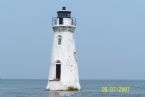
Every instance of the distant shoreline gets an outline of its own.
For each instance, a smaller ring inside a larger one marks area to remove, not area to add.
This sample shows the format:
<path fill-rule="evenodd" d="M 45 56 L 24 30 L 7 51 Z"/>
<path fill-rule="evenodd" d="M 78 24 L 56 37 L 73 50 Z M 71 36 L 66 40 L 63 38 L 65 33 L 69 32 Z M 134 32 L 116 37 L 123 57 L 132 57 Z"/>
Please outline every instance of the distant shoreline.
<path fill-rule="evenodd" d="M 80 81 L 86 81 L 84 80 L 89 81 L 145 81 L 145 79 L 80 79 Z M 8 78 L 0 78 L 0 80 L 49 80 L 47 79 L 22 79 Z"/>

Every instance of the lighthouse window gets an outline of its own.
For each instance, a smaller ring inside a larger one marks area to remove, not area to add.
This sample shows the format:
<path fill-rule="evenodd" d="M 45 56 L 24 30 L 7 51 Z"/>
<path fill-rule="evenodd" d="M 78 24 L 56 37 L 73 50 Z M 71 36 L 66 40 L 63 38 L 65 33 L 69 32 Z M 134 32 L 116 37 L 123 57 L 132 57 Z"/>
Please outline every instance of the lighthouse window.
<path fill-rule="evenodd" d="M 59 38 L 58 41 L 58 45 L 61 45 L 61 38 Z"/>
<path fill-rule="evenodd" d="M 62 40 L 62 36 L 60 34 L 58 37 L 58 45 L 61 45 Z"/>
<path fill-rule="evenodd" d="M 63 24 L 63 18 L 59 18 L 59 24 Z"/>
<path fill-rule="evenodd" d="M 74 53 L 74 57 L 77 63 L 76 51 Z"/>

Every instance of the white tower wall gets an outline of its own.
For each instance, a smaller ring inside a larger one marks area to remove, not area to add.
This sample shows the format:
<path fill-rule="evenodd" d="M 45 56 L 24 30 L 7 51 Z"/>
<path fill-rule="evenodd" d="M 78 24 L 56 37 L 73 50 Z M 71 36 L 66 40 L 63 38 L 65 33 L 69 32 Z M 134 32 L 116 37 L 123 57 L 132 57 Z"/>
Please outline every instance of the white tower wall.
<path fill-rule="evenodd" d="M 80 90 L 80 86 L 79 79 L 77 63 L 76 54 L 75 43 L 74 39 L 75 21 L 70 17 L 63 17 L 63 24 L 60 24 L 59 16 L 58 18 L 54 19 L 53 29 L 54 31 L 53 45 L 51 59 L 49 73 L 49 79 L 47 87 L 47 90 Z M 63 10 L 62 13 L 67 14 L 65 13 L 70 11 Z M 59 65 L 58 67 L 56 66 Z"/>

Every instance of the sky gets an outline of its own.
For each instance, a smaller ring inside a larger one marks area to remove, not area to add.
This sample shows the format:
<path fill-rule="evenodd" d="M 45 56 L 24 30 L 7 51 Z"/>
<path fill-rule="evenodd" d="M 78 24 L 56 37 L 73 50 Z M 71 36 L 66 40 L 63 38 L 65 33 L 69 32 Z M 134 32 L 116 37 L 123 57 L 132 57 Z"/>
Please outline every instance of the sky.
<path fill-rule="evenodd" d="M 53 32 L 52 27 L 52 17 L 56 17 L 56 11 L 60 10 L 62 6 L 66 6 L 68 10 L 72 10 L 72 17 L 75 17 L 77 20 L 77 25 L 75 33 L 75 37 L 77 53 L 79 73 L 80 79 L 132 79 L 138 80 L 145 79 L 145 0 L 84 0 L 86 1 L 78 0 L 0 0 L 0 78 L 13 79 L 47 79 L 49 70 L 50 59 L 52 47 Z"/>

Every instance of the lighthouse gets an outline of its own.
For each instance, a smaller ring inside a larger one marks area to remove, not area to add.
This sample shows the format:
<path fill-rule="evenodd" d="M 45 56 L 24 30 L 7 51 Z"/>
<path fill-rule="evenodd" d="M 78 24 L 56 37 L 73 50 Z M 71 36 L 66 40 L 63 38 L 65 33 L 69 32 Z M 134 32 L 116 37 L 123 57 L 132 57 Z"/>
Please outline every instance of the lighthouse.
<path fill-rule="evenodd" d="M 46 89 L 52 91 L 50 90 L 55 90 L 59 91 L 59 90 L 63 91 L 75 90 L 79 90 L 81 89 L 79 81 L 79 77 L 78 70 L 77 61 L 75 44 L 74 35 L 76 25 L 76 21 L 74 17 L 73 19 L 71 16 L 71 11 L 69 11 L 65 8 L 67 7 L 62 7 L 62 10 L 58 11 L 57 12 L 57 17 L 55 18 L 53 18 L 52 23 L 54 35 L 53 40 L 53 44 L 51 58 L 49 71 L 49 75 L 48 84 L 46 88 Z"/>

